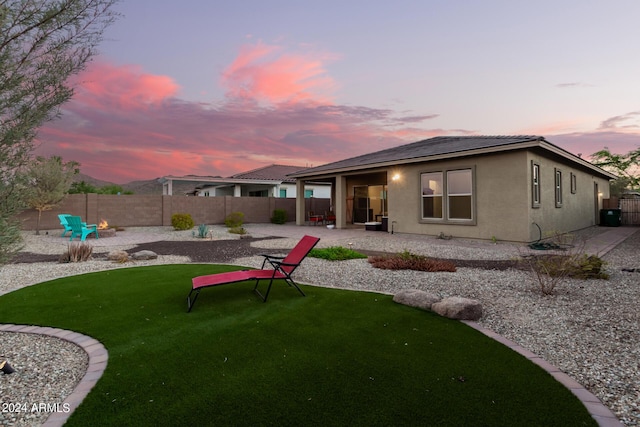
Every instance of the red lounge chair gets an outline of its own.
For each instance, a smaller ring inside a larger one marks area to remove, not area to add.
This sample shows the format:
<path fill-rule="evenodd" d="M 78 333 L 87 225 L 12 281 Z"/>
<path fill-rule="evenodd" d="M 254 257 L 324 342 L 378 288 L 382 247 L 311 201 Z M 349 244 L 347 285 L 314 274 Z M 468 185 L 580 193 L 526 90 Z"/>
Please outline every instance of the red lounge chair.
<path fill-rule="evenodd" d="M 292 280 L 291 275 L 301 262 L 316 245 L 320 239 L 316 237 L 305 235 L 290 252 L 286 257 L 279 257 L 268 255 L 262 255 L 265 257 L 261 270 L 245 270 L 201 276 L 196 277 L 192 279 L 192 289 L 187 297 L 188 307 L 188 312 L 190 312 L 202 288 L 252 280 L 256 280 L 254 291 L 265 303 L 267 299 L 274 279 L 283 279 L 291 286 L 295 287 L 304 297 L 305 295 L 301 288 Z M 264 296 L 258 289 L 259 280 L 270 280 Z M 264 269 L 268 262 L 270 268 Z"/>

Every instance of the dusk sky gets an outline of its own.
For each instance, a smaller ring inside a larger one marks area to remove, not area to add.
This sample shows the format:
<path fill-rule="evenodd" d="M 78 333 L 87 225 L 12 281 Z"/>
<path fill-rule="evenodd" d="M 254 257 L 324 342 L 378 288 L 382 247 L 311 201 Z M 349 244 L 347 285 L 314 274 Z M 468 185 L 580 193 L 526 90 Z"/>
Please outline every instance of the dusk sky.
<path fill-rule="evenodd" d="M 271 164 L 314 166 L 439 135 L 538 135 L 584 158 L 606 146 L 620 154 L 640 147 L 640 2 L 636 0 L 473 1 L 439 0 L 395 1 L 325 0 L 321 2 L 295 1 L 125 0 L 115 8 L 124 15 L 107 30 L 100 54 L 76 80 L 76 96 L 64 106 L 62 118 L 40 129 L 36 154 L 78 161 L 84 174 L 117 183 L 175 175 L 227 176 Z"/>

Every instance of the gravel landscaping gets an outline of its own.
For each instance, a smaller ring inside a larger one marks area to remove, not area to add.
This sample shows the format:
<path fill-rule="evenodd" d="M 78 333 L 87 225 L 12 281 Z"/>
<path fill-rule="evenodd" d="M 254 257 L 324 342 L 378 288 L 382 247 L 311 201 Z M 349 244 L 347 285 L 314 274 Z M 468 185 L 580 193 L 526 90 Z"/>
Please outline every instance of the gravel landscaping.
<path fill-rule="evenodd" d="M 385 233 L 363 234 L 321 241 L 321 246 L 345 246 L 371 254 L 404 251 L 457 261 L 458 271 L 451 273 L 432 273 L 375 269 L 365 260 L 331 262 L 308 257 L 295 274 L 299 282 L 313 285 L 381 292 L 393 294 L 402 289 L 421 289 L 444 296 L 458 296 L 476 299 L 483 304 L 484 314 L 479 323 L 532 351 L 567 373 L 599 398 L 628 426 L 640 426 L 640 272 L 629 272 L 622 269 L 640 268 L 640 231 L 604 256 L 610 280 L 566 280 L 559 284 L 554 295 L 542 295 L 531 273 L 515 265 L 515 259 L 530 252 L 521 246 L 501 242 L 497 244 L 459 239 L 446 240 Z M 223 227 L 213 227 L 210 240 L 192 238 L 190 233 L 170 232 L 165 227 L 143 230 L 161 240 L 118 247 L 94 246 L 94 260 L 75 264 L 57 264 L 57 258 L 68 244 L 55 236 L 36 236 L 25 234 L 27 244 L 15 263 L 0 268 L 0 294 L 49 279 L 98 270 L 165 263 L 206 262 L 227 263 L 258 267 L 261 263 L 260 253 L 284 253 L 297 242 L 297 238 L 269 238 L 265 235 L 246 240 L 227 234 Z M 0 332 L 0 354 L 10 360 L 17 372 L 10 375 L 0 374 L 0 394 L 3 402 L 62 402 L 81 376 L 86 365 L 86 355 L 67 342 L 44 337 Z M 159 255 L 157 260 L 118 264 L 106 260 L 105 254 L 114 248 L 132 252 L 148 248 Z M 0 412 L 0 425 L 40 425 L 45 419 L 36 417 L 9 418 Z M 587 238 L 607 229 L 591 228 L 581 235 Z"/>

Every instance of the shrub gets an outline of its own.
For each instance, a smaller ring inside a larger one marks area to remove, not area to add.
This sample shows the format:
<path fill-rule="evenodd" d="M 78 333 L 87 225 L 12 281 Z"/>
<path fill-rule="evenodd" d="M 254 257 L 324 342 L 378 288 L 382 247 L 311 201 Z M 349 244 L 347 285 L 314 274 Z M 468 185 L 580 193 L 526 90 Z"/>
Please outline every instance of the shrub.
<path fill-rule="evenodd" d="M 62 254 L 59 260 L 60 263 L 83 262 L 89 260 L 92 256 L 93 246 L 84 242 L 76 243 L 70 243 L 66 252 Z"/>
<path fill-rule="evenodd" d="M 309 254 L 309 256 L 323 259 L 333 261 L 367 258 L 368 256 L 353 250 L 338 246 L 333 246 L 333 247 L 313 249 Z"/>
<path fill-rule="evenodd" d="M 451 261 L 434 259 L 424 256 L 413 254 L 407 251 L 398 254 L 389 256 L 375 256 L 369 258 L 369 262 L 376 268 L 397 270 L 404 269 L 431 272 L 456 272 L 456 266 Z"/>
<path fill-rule="evenodd" d="M 188 230 L 194 228 L 194 222 L 190 214 L 184 214 L 179 213 L 172 215 L 171 224 L 175 230 Z"/>
<path fill-rule="evenodd" d="M 584 251 L 584 242 L 575 244 L 571 235 L 556 235 L 555 241 L 550 242 L 553 248 L 568 249 L 567 253 L 562 254 L 526 255 L 521 258 L 530 272 L 535 284 L 543 295 L 551 295 L 555 293 L 555 288 L 567 279 L 608 279 L 609 275 L 602 271 L 606 263 L 596 255 L 587 255 Z M 560 236 L 565 240 L 560 240 Z"/>
<path fill-rule="evenodd" d="M 275 209 L 273 213 L 273 215 L 271 219 L 271 222 L 275 224 L 285 224 L 287 221 L 287 213 L 285 209 Z"/>
<path fill-rule="evenodd" d="M 225 219 L 225 223 L 226 227 L 231 228 L 237 228 L 242 226 L 243 224 L 244 218 L 244 214 L 241 212 L 231 212 Z"/>
<path fill-rule="evenodd" d="M 234 234 L 245 235 L 247 234 L 247 230 L 242 227 L 231 227 L 233 228 L 229 228 L 228 232 Z"/>

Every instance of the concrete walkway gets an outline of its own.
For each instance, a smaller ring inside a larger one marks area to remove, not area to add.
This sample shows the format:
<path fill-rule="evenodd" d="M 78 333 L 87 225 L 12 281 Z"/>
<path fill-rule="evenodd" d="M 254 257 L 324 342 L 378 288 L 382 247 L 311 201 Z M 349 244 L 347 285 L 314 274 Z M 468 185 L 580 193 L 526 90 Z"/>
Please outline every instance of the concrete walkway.
<path fill-rule="evenodd" d="M 623 226 L 621 227 L 611 227 L 610 230 L 604 232 L 593 237 L 586 242 L 585 251 L 589 254 L 597 255 L 601 257 L 603 256 L 625 240 L 633 235 L 640 230 L 640 227 Z"/>

